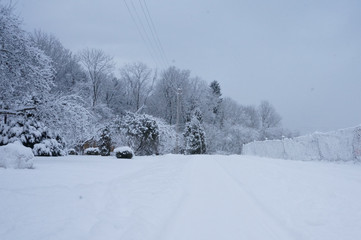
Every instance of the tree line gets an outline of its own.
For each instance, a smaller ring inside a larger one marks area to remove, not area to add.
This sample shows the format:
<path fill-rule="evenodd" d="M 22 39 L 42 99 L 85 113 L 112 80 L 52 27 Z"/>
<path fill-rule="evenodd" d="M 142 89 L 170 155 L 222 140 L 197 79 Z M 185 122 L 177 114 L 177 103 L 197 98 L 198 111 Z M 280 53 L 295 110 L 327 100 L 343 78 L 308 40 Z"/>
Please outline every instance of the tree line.
<path fill-rule="evenodd" d="M 144 114 L 158 122 L 163 134 L 167 133 L 163 138 L 171 138 L 162 142 L 164 151 L 160 153 L 175 152 L 176 148 L 185 153 L 241 153 L 243 144 L 256 140 L 275 139 L 292 136 L 291 132 L 282 128 L 280 116 L 268 101 L 263 101 L 257 106 L 244 106 L 229 98 L 223 96 L 220 83 L 216 81 L 208 82 L 197 76 L 193 76 L 190 70 L 180 69 L 173 65 L 165 69 L 153 69 L 140 61 L 126 64 L 117 69 L 113 58 L 100 49 L 86 48 L 79 52 L 75 53 L 68 49 L 53 35 L 40 31 L 29 33 L 23 30 L 21 20 L 15 15 L 12 5 L 0 5 L 0 112 L 3 116 L 2 126 L 8 124 L 8 118 L 24 118 L 31 117 L 40 121 L 50 130 L 56 132 L 55 136 L 62 136 L 64 143 L 70 148 L 80 147 L 90 139 L 98 139 L 104 129 L 115 125 L 115 120 L 130 114 L 135 116 Z M 154 154 L 158 149 L 150 152 L 143 150 L 148 154 Z M 2 139 L 8 137 L 2 131 Z M 133 126 L 144 127 L 143 125 L 136 124 Z M 117 134 L 125 133 L 121 131 Z"/>

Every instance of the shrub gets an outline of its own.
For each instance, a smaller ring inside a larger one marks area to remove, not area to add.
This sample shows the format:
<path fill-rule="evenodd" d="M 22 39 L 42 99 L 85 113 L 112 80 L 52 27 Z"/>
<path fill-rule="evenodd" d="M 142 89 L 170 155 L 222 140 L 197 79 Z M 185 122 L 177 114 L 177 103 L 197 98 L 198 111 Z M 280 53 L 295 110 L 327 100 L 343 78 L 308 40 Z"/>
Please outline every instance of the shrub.
<path fill-rule="evenodd" d="M 78 155 L 78 152 L 74 149 L 68 149 L 68 155 Z"/>
<path fill-rule="evenodd" d="M 63 150 L 65 146 L 65 144 L 60 136 L 50 131 L 42 122 L 37 120 L 31 116 L 24 117 L 17 117 L 8 121 L 7 123 L 0 123 L 0 146 L 19 141 L 26 147 L 30 147 L 35 155 L 46 156 L 60 156 L 65 154 Z"/>
<path fill-rule="evenodd" d="M 122 158 L 131 159 L 134 155 L 134 154 L 133 150 L 129 147 L 119 147 L 115 149 L 114 150 L 115 154 L 117 158 Z"/>
<path fill-rule="evenodd" d="M 98 155 L 100 154 L 100 150 L 97 148 L 88 148 L 84 150 L 84 154 L 87 155 Z"/>
<path fill-rule="evenodd" d="M 33 152 L 35 156 L 61 156 L 65 155 L 65 154 L 60 143 L 54 139 L 46 139 L 41 142 L 42 143 L 36 144 L 34 145 Z"/>
<path fill-rule="evenodd" d="M 169 125 L 160 119 L 157 119 L 157 121 L 159 129 L 159 154 L 167 154 L 173 152 L 176 144 L 176 140 L 177 136 L 174 126 Z"/>

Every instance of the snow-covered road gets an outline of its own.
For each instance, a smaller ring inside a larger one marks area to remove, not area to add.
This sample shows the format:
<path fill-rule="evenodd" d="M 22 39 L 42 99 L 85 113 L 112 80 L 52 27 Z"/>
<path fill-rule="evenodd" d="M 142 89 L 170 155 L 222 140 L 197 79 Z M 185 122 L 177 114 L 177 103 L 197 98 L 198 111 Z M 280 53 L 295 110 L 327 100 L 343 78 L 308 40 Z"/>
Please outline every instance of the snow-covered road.
<path fill-rule="evenodd" d="M 84 157 L 36 158 L 34 170 L 22 170 L 0 169 L 0 240 L 21 239 L 173 239 L 199 240 L 206 239 L 329 239 L 359 239 L 361 235 L 361 164 L 339 164 L 324 162 L 310 162 L 292 161 L 244 156 L 187 156 L 167 155 L 156 157 L 137 157 L 131 160 L 120 160 L 110 157 Z"/>

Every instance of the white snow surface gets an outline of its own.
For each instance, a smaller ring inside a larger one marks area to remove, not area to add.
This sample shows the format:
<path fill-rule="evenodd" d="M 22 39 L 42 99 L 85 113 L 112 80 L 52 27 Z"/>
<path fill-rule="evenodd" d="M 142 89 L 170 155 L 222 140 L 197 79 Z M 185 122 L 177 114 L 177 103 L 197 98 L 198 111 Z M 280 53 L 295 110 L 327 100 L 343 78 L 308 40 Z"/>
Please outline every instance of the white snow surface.
<path fill-rule="evenodd" d="M 314 160 L 337 161 L 354 161 L 361 160 L 361 126 L 350 128 L 324 133 L 317 132 L 309 135 L 294 138 L 290 139 L 276 140 L 258 141 L 246 144 L 243 147 L 243 154 L 265 157 L 278 158 L 296 160 Z"/>
<path fill-rule="evenodd" d="M 35 169 L 16 170 L 10 169 L 0 169 L 0 239 L 9 240 L 50 240 L 88 239 L 157 240 L 179 239 L 196 240 L 242 239 L 309 240 L 351 240 L 360 239 L 361 233 L 361 164 L 346 163 L 289 161 L 246 156 L 220 156 L 214 155 L 196 156 L 166 155 L 164 156 L 139 157 L 129 160 L 120 161 L 113 157 L 90 156 L 42 157 L 35 157 Z"/>
<path fill-rule="evenodd" d="M 32 151 L 31 148 L 26 147 L 22 145 L 23 144 L 19 142 L 15 142 L 2 146 L 0 146 L 0 168 L 12 168 L 16 169 L 31 168 L 33 167 L 33 162 L 34 156 Z"/>

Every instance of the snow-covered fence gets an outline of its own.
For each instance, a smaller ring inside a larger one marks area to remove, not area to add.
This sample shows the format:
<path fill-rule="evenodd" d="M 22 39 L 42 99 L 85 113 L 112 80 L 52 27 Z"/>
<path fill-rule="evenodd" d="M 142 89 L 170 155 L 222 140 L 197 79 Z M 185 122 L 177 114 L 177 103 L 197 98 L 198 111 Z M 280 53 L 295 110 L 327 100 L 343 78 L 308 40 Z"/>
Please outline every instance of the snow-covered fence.
<path fill-rule="evenodd" d="M 243 148 L 243 154 L 248 155 L 253 155 L 265 157 L 278 158 L 297 160 L 321 160 L 336 161 L 340 160 L 345 161 L 352 161 L 357 160 L 361 161 L 361 126 L 350 128 L 324 133 L 315 133 L 290 139 L 277 140 L 259 141 L 245 144 Z"/>

